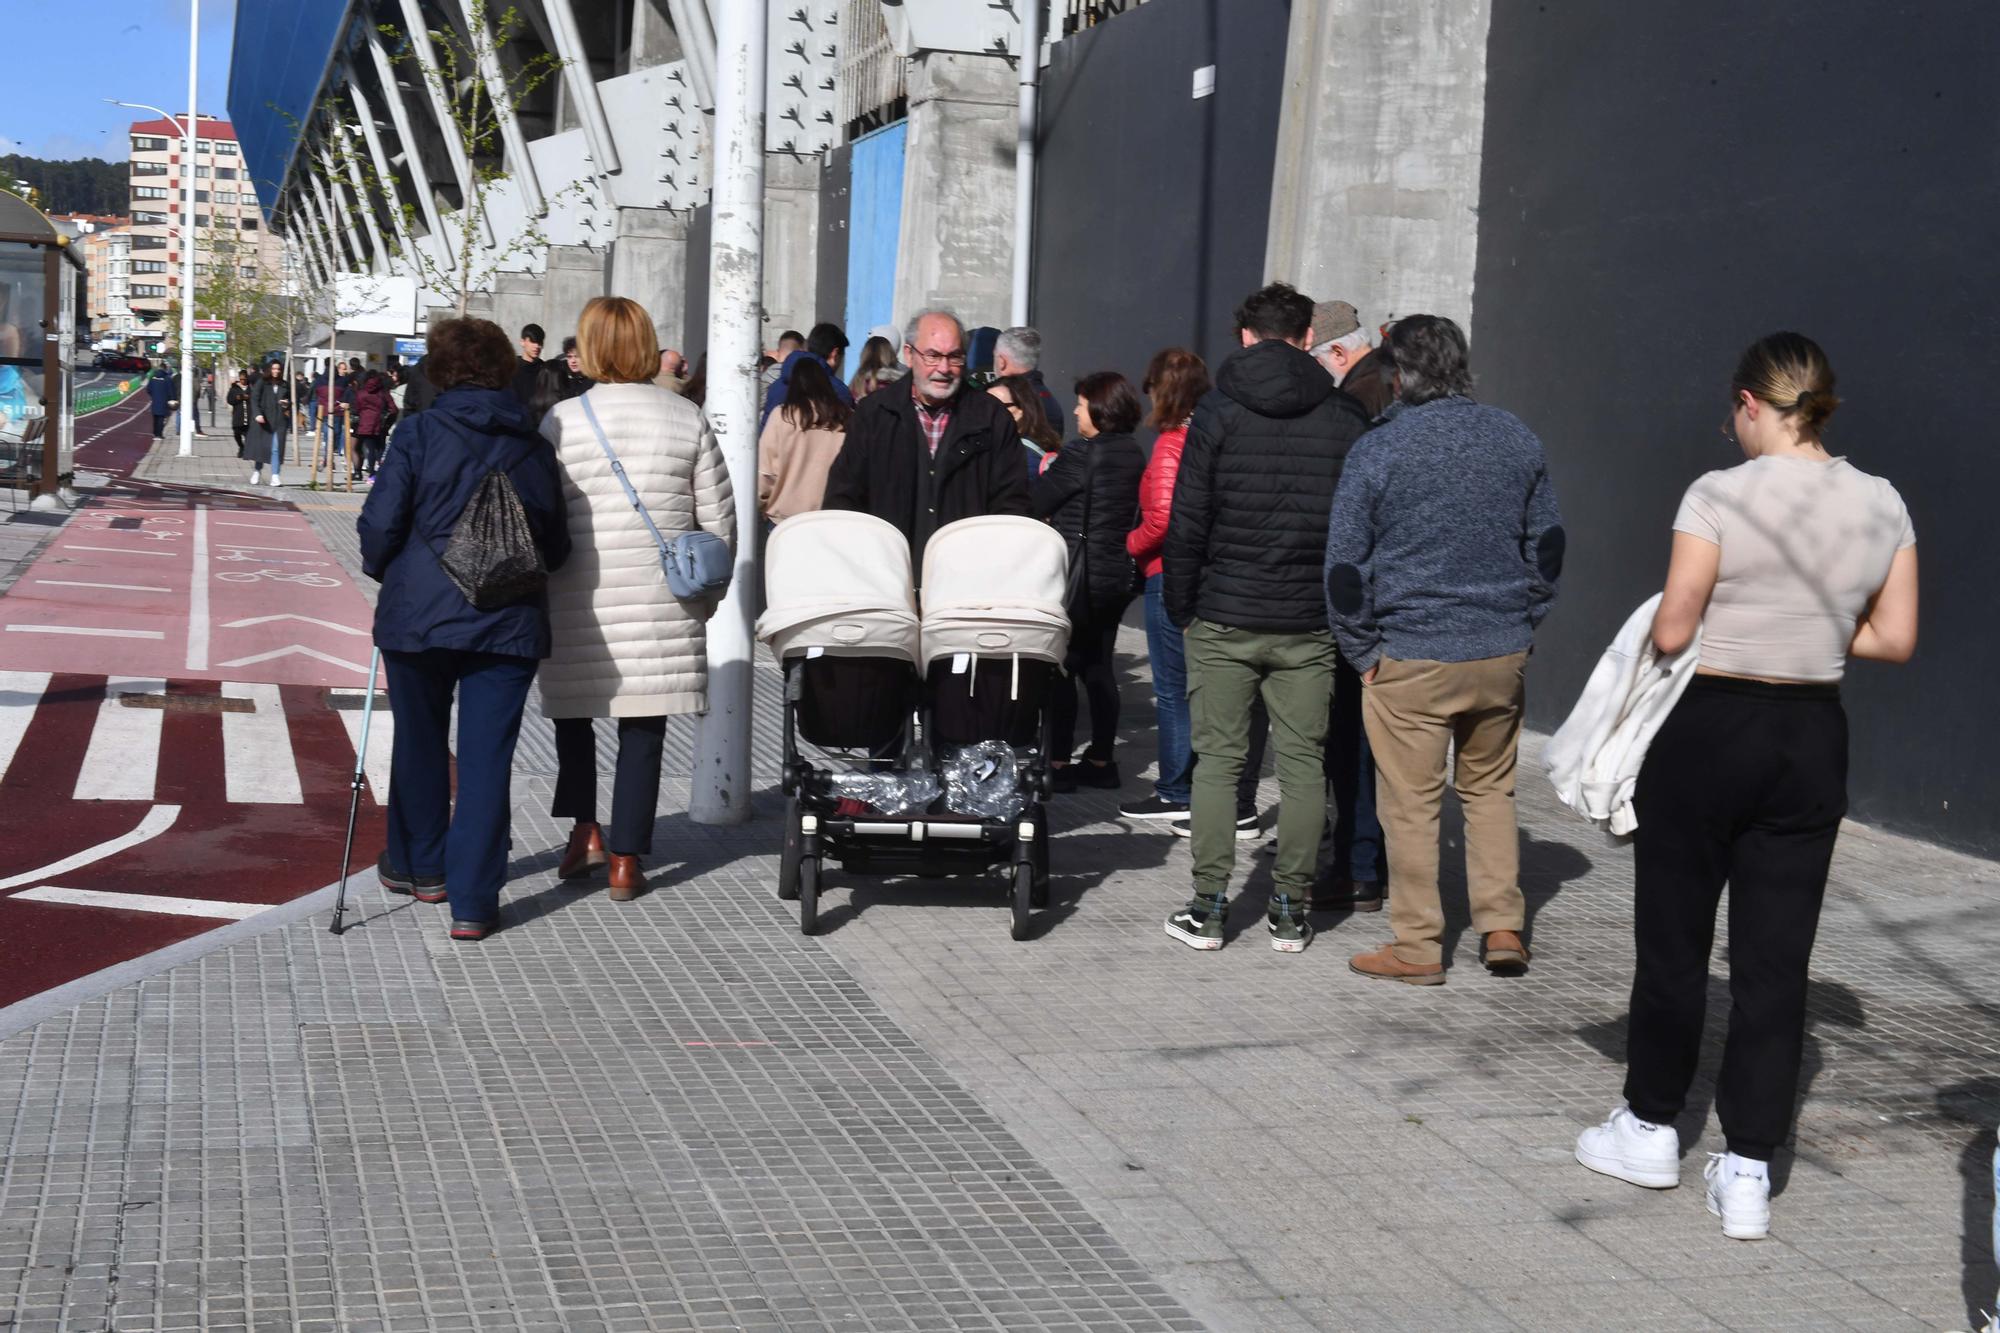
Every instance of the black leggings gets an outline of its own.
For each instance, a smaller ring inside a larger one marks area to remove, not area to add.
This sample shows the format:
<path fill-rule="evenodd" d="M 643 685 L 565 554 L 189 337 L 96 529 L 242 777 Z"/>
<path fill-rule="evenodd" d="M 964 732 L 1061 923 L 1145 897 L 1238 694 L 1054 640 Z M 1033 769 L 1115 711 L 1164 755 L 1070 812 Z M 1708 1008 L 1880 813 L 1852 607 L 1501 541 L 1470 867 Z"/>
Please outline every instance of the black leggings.
<path fill-rule="evenodd" d="M 661 776 L 666 717 L 625 717 L 617 719 L 619 740 L 612 799 L 612 818 L 606 834 L 607 850 L 616 855 L 646 855 L 652 852 L 652 835 Z M 551 816 L 598 823 L 597 772 L 592 721 L 586 718 L 554 719 L 558 768 L 551 809 Z"/>
<path fill-rule="evenodd" d="M 1079 682 L 1088 700 L 1092 740 L 1083 758 L 1103 762 L 1112 760 L 1117 733 L 1120 703 L 1113 661 L 1118 618 L 1112 616 L 1078 620 L 1073 624 L 1068 654 L 1064 663 L 1069 676 L 1052 682 L 1050 698 L 1051 738 L 1050 757 L 1053 762 L 1066 763 L 1072 758 L 1078 714 L 1077 686 Z"/>
<path fill-rule="evenodd" d="M 1665 1124 L 1680 1115 L 1699 1060 L 1717 905 L 1726 882 L 1729 888 L 1729 964 L 1732 1005 L 1717 1093 L 1717 1110 L 1729 1151 L 1767 1162 L 1790 1133 L 1800 1073 L 1810 957 L 1839 824 L 1846 810 L 1847 724 L 1837 685 L 1776 685 L 1697 675 L 1648 750 L 1636 788 L 1635 901 L 1636 972 L 1631 1001 L 1625 1097 L 1637 1116 Z"/>

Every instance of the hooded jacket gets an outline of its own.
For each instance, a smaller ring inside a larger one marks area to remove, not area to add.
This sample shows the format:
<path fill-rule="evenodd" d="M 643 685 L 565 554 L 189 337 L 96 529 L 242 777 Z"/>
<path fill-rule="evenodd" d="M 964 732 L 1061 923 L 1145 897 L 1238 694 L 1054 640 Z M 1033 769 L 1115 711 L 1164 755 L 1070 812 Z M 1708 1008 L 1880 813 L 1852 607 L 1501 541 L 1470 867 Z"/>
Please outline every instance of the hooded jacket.
<path fill-rule="evenodd" d="M 391 399 L 384 381 L 364 379 L 356 389 L 354 397 L 354 430 L 357 435 L 370 437 L 385 434 Z"/>
<path fill-rule="evenodd" d="M 854 401 L 848 387 L 824 360 L 807 351 L 789 353 L 776 378 L 769 386 L 764 397 L 760 419 L 760 432 L 767 423 L 775 409 L 783 404 L 789 392 L 789 385 L 792 369 L 801 358 L 808 357 L 818 360 L 827 371 L 836 393 L 850 407 Z"/>
<path fill-rule="evenodd" d="M 178 400 L 179 381 L 177 376 L 164 372 L 156 372 L 147 382 L 146 387 L 152 415 L 165 417 L 170 414 Z"/>
<path fill-rule="evenodd" d="M 1134 563 L 1125 541 L 1137 518 L 1140 479 L 1146 464 L 1142 450 L 1129 434 L 1104 434 L 1088 439 L 1075 439 L 1061 448 L 1032 492 L 1032 515 L 1046 520 L 1066 539 L 1073 569 L 1081 563 L 1080 583 L 1073 574 L 1076 597 L 1067 609 L 1072 619 L 1117 620 L 1134 593 Z"/>
<path fill-rule="evenodd" d="M 1197 619 L 1220 625 L 1274 633 L 1321 633 L 1329 628 L 1322 580 L 1326 527 L 1336 484 L 1349 449 L 1368 427 L 1365 412 L 1308 353 L 1277 339 L 1266 339 L 1229 355 L 1191 418 L 1176 480 L 1163 554 L 1163 596 L 1170 620 L 1183 629 Z"/>
<path fill-rule="evenodd" d="M 464 386 L 440 394 L 432 410 L 400 426 L 358 520 L 364 572 L 381 582 L 374 623 L 375 643 L 386 651 L 416 652 L 437 647 L 542 659 L 551 651 L 547 597 L 485 612 L 474 607 L 444 572 L 440 558 L 462 513 L 491 469 L 505 470 L 519 498 L 547 567 L 556 571 L 569 556 L 570 540 L 554 452 L 537 433 L 525 409 L 502 391 Z"/>

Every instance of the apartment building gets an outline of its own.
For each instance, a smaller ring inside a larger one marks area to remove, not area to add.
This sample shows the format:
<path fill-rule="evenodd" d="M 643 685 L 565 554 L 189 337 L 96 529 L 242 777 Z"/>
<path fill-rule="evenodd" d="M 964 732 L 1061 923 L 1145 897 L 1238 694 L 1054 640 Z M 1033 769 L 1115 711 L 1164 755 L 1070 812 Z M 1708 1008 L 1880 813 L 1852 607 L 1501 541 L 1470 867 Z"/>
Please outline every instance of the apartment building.
<path fill-rule="evenodd" d="M 137 335 L 137 324 L 129 303 L 131 231 L 129 215 L 64 214 L 51 216 L 56 225 L 74 238 L 77 250 L 86 265 L 87 284 L 86 303 L 79 316 L 87 322 L 92 345 L 122 345 Z"/>
<path fill-rule="evenodd" d="M 242 158 L 233 126 L 227 121 L 198 116 L 194 158 L 185 163 L 185 140 L 174 121 L 157 119 L 135 122 L 130 127 L 130 214 L 127 300 L 136 335 L 145 342 L 171 341 L 174 331 L 164 326 L 169 305 L 180 293 L 184 234 L 182 174 L 191 168 L 197 283 L 217 261 L 235 263 L 246 279 L 279 272 L 284 261 L 282 244 L 266 231 L 254 188 Z"/>

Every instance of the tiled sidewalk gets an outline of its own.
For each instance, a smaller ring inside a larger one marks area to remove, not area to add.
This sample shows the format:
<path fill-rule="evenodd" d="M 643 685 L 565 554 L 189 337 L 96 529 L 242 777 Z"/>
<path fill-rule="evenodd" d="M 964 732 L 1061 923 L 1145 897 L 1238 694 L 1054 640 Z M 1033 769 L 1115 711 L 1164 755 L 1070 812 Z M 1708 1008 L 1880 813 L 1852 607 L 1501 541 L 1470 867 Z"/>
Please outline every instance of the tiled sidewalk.
<path fill-rule="evenodd" d="M 1693 1186 L 1652 1194 L 1588 1175 L 1567 1156 L 1575 1131 L 1616 1101 L 1629 956 L 1629 856 L 1565 815 L 1524 765 L 1524 880 L 1535 910 L 1535 970 L 1506 982 L 1467 965 L 1435 991 L 1368 983 L 1346 972 L 1345 954 L 1381 938 L 1381 920 L 1329 918 L 1304 956 L 1273 954 L 1253 927 L 1268 863 L 1245 854 L 1244 936 L 1215 956 L 1175 947 L 1158 924 L 1187 886 L 1186 845 L 1117 825 L 1109 795 L 1061 799 L 1054 902 L 1039 939 L 1013 944 L 998 884 L 892 887 L 831 873 L 817 940 L 774 900 L 778 798 L 768 786 L 746 828 L 699 828 L 685 819 L 688 727 L 671 728 L 653 893 L 628 906 L 551 879 L 562 831 L 545 814 L 553 763 L 544 722 L 530 718 L 519 760 L 511 927 L 479 947 L 448 945 L 438 910 L 362 890 L 368 921 L 338 940 L 317 919 L 268 932 L 52 1017 L 0 1045 L 0 1328 L 31 1329 L 1310 1329 L 1949 1328 L 1992 1299 L 1990 1158 L 2000 1106 L 2000 1030 L 1991 983 L 1997 867 L 1858 828 L 1845 835 L 1816 956 L 1806 1102 L 1769 1242 L 1725 1242 Z M 1127 737 L 1145 754 L 1142 638 L 1126 633 Z M 1691 1182 L 1715 1137 L 1704 1083 L 1689 1121 Z M 353 558 L 348 517 L 309 508 L 336 551 Z M 775 781 L 774 736 L 763 732 L 756 768 Z"/>

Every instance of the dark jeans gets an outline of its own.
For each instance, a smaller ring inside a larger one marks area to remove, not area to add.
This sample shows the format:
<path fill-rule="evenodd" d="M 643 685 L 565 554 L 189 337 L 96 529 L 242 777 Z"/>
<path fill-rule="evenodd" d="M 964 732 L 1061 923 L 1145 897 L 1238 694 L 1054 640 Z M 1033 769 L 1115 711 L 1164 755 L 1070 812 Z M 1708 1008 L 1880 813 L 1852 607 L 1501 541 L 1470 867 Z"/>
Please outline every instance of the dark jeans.
<path fill-rule="evenodd" d="M 1071 761 L 1078 713 L 1077 687 L 1079 683 L 1087 697 L 1091 724 L 1091 742 L 1083 758 L 1107 763 L 1112 759 L 1117 733 L 1120 703 L 1113 663 L 1118 617 L 1109 614 L 1074 621 L 1066 663 L 1067 677 L 1053 682 L 1049 705 L 1051 722 L 1050 759 L 1057 764 Z"/>
<path fill-rule="evenodd" d="M 1155 786 L 1158 799 L 1183 806 L 1190 802 L 1193 758 L 1190 735 L 1190 718 L 1186 690 L 1185 646 L 1182 632 L 1172 624 L 1165 613 L 1161 574 L 1146 578 L 1144 600 L 1145 624 L 1155 703 L 1159 773 Z"/>
<path fill-rule="evenodd" d="M 1766 1162 L 1790 1133 L 1800 1074 L 1810 958 L 1840 820 L 1846 810 L 1847 723 L 1836 685 L 1778 685 L 1696 676 L 1649 748 L 1635 791 L 1635 979 L 1632 991 L 1625 1096 L 1637 1116 L 1666 1124 L 1679 1116 L 1700 1055 L 1716 911 L 1725 883 L 1729 889 L 1730 1018 L 1717 1091 L 1717 1109 L 1729 1151 Z"/>
<path fill-rule="evenodd" d="M 360 451 L 360 461 L 365 472 L 372 477 L 376 473 L 381 458 L 383 446 L 383 436 L 379 435 L 357 436 L 356 441 Z"/>
<path fill-rule="evenodd" d="M 623 717 L 618 719 L 618 747 L 612 801 L 612 818 L 606 834 L 607 851 L 617 855 L 649 855 L 652 850 L 652 834 L 660 785 L 666 717 Z M 553 817 L 598 823 L 597 771 L 592 720 L 585 718 L 554 719 L 559 769 L 551 807 Z"/>
<path fill-rule="evenodd" d="M 167 414 L 155 413 L 152 416 L 152 438 L 157 439 L 163 438 L 165 424 L 168 418 Z"/>
<path fill-rule="evenodd" d="M 1337 661 L 1326 749 L 1326 775 L 1335 808 L 1330 826 L 1332 871 L 1358 881 L 1383 882 L 1387 873 L 1382 830 L 1376 810 L 1375 767 L 1361 713 L 1362 687 L 1359 676 L 1342 656 Z"/>
<path fill-rule="evenodd" d="M 511 804 L 511 766 L 526 697 L 538 666 L 534 658 L 434 648 L 421 652 L 383 651 L 395 723 L 386 851 L 392 868 L 416 875 L 445 877 L 453 919 L 490 922 L 497 919 L 508 854 Z M 452 804 L 449 732 L 454 690 L 459 704 L 457 803 Z"/>

